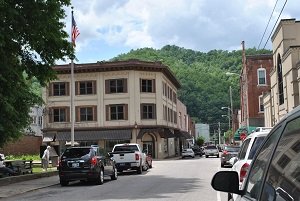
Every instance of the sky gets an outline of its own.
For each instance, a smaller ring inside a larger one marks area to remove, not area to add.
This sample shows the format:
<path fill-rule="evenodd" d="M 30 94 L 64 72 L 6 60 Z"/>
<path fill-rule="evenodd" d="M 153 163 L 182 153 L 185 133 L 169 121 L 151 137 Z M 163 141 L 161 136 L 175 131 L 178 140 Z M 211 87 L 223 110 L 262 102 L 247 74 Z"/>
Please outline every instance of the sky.
<path fill-rule="evenodd" d="M 300 21 L 299 0 L 73 0 L 72 5 L 74 8 L 74 17 L 80 33 L 76 40 L 76 56 L 78 60 L 76 63 L 93 63 L 99 61 L 108 60 L 119 55 L 139 48 L 150 47 L 155 49 L 159 49 L 166 45 L 174 45 L 185 48 L 203 52 L 207 52 L 214 49 L 231 51 L 241 49 L 241 42 L 245 41 L 246 48 L 261 48 L 271 49 L 271 32 L 276 22 L 278 23 L 281 19 L 295 18 Z M 67 16 L 65 20 L 66 27 L 66 31 L 70 33 L 71 27 L 71 7 L 65 8 Z M 286 1 L 286 4 L 281 14 L 280 13 Z"/>

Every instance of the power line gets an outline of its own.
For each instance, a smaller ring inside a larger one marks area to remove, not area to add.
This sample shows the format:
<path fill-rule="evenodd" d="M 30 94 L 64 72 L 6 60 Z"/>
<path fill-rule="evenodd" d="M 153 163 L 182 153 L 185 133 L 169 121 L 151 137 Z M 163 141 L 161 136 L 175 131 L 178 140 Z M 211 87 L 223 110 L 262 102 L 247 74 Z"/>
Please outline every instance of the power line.
<path fill-rule="evenodd" d="M 258 50 L 260 46 L 265 34 L 268 27 L 271 19 L 272 17 L 277 4 L 278 0 L 277 0 L 274 6 L 270 17 L 268 21 L 267 25 L 265 29 L 262 37 L 258 46 Z"/>
<path fill-rule="evenodd" d="M 272 29 L 272 31 L 271 31 L 269 36 L 265 44 L 263 49 L 265 49 L 266 46 L 269 39 L 270 39 L 271 35 L 272 34 L 275 27 L 278 21 L 285 6 L 287 2 L 287 0 L 286 0 L 283 6 L 277 19 Z"/>

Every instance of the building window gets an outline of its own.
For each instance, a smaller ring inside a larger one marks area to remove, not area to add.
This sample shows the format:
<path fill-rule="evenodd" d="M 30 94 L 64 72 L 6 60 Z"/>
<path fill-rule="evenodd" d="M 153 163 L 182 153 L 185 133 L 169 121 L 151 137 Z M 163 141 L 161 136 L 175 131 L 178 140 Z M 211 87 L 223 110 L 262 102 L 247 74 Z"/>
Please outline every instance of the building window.
<path fill-rule="evenodd" d="M 142 92 L 155 93 L 155 80 L 153 79 L 150 80 L 146 79 L 141 79 L 140 82 L 140 91 Z"/>
<path fill-rule="evenodd" d="M 111 120 L 128 120 L 128 105 L 126 104 L 122 105 L 117 104 L 119 105 L 107 105 L 106 108 L 106 118 L 108 121 Z"/>
<path fill-rule="evenodd" d="M 42 116 L 39 116 L 38 119 L 38 125 L 41 126 L 42 126 L 43 120 Z"/>
<path fill-rule="evenodd" d="M 163 114 L 164 120 L 168 121 L 167 120 L 167 106 L 164 105 L 163 108 Z"/>
<path fill-rule="evenodd" d="M 141 118 L 144 119 L 156 119 L 156 105 L 154 104 L 141 104 Z"/>
<path fill-rule="evenodd" d="M 52 118 L 50 118 L 50 122 L 67 122 L 69 119 L 68 108 L 52 108 L 52 112 L 49 114 L 52 114 Z"/>
<path fill-rule="evenodd" d="M 263 97 L 261 94 L 259 97 L 259 112 L 264 112 L 263 98 Z"/>
<path fill-rule="evenodd" d="M 257 70 L 258 78 L 258 85 L 266 85 L 266 70 L 264 68 L 260 68 Z"/>
<path fill-rule="evenodd" d="M 64 96 L 69 95 L 69 83 L 65 82 L 53 82 L 55 83 L 50 83 L 49 88 L 49 96 Z"/>
<path fill-rule="evenodd" d="M 83 107 L 80 106 L 76 108 L 77 113 L 77 117 L 76 121 L 96 121 L 97 113 L 97 108 L 98 107 L 94 106 Z"/>
<path fill-rule="evenodd" d="M 277 73 L 278 77 L 277 75 L 278 79 L 278 91 L 279 105 L 282 105 L 284 102 L 283 84 L 282 66 L 281 59 L 280 55 L 278 53 L 277 64 Z"/>
<path fill-rule="evenodd" d="M 179 125 L 181 129 L 182 127 L 182 119 L 181 112 L 179 112 L 179 118 L 178 116 L 179 120 L 179 124 L 181 125 Z"/>
<path fill-rule="evenodd" d="M 109 80 L 105 80 L 105 88 L 106 94 L 113 93 L 127 93 L 127 79 L 111 79 Z"/>
<path fill-rule="evenodd" d="M 175 111 L 173 111 L 174 115 L 174 123 L 177 124 L 177 112 Z"/>
<path fill-rule="evenodd" d="M 177 96 L 174 90 L 173 95 L 173 102 L 176 103 L 177 103 Z"/>
<path fill-rule="evenodd" d="M 81 95 L 96 94 L 96 81 L 79 81 L 75 83 L 76 88 L 75 91 L 76 91 L 76 95 Z"/>

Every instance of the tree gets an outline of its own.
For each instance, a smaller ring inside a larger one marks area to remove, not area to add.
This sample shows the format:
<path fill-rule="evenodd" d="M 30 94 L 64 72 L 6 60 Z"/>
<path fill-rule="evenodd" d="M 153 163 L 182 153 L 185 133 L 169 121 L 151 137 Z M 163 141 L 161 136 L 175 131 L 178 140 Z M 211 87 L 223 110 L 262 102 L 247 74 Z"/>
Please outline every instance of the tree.
<path fill-rule="evenodd" d="M 55 79 L 55 73 L 51 68 L 55 63 L 56 60 L 63 59 L 69 57 L 74 57 L 72 45 L 68 42 L 68 35 L 63 29 L 65 25 L 62 21 L 65 16 L 64 6 L 70 6 L 70 0 L 63 0 L 59 1 L 53 0 L 44 1 L 26 0 L 14 0 L 6 1 L 0 0 L 0 101 L 0 106 L 1 110 L 0 117 L 0 148 L 6 143 L 20 137 L 24 128 L 28 126 L 31 121 L 29 115 L 30 107 L 36 104 L 41 104 L 42 100 L 33 88 L 31 88 L 32 83 L 37 81 L 41 86 L 45 86 L 50 80 Z"/>
<path fill-rule="evenodd" d="M 196 144 L 201 147 L 202 146 L 203 146 L 205 140 L 203 136 L 199 136 L 196 140 Z"/>

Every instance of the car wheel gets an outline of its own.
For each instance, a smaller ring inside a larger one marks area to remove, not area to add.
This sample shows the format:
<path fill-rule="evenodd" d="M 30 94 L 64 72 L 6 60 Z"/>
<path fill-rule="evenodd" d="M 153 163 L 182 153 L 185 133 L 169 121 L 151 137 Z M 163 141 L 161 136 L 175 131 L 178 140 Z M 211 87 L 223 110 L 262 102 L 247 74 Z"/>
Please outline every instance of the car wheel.
<path fill-rule="evenodd" d="M 217 155 L 217 158 L 219 158 L 219 155 Z"/>
<path fill-rule="evenodd" d="M 65 180 L 60 179 L 60 182 L 61 186 L 67 186 L 69 182 Z"/>
<path fill-rule="evenodd" d="M 137 170 L 137 174 L 142 174 L 142 170 L 143 168 L 141 164 L 140 165 Z"/>
<path fill-rule="evenodd" d="M 204 157 L 208 158 L 208 155 L 207 155 Z"/>
<path fill-rule="evenodd" d="M 104 173 L 102 168 L 101 167 L 99 174 L 99 175 L 96 182 L 97 184 L 102 185 L 104 182 Z"/>
<path fill-rule="evenodd" d="M 117 180 L 118 176 L 118 174 L 116 169 L 114 166 L 113 171 L 113 175 L 111 175 L 111 180 Z"/>

